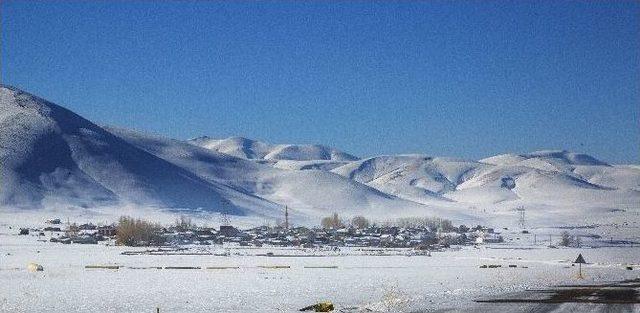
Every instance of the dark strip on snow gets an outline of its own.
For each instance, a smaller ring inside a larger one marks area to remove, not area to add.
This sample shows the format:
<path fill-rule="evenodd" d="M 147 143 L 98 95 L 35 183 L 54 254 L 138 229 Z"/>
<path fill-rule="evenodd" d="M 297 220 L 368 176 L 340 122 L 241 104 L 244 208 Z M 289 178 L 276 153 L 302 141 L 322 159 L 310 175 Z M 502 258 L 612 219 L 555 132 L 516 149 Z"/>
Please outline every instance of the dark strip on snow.
<path fill-rule="evenodd" d="M 548 304 L 571 303 L 608 304 L 640 304 L 640 279 L 635 279 L 612 283 L 595 285 L 565 285 L 543 290 L 529 290 L 509 295 L 508 297 L 500 298 L 475 300 L 475 302 L 482 303 L 535 303 Z"/>

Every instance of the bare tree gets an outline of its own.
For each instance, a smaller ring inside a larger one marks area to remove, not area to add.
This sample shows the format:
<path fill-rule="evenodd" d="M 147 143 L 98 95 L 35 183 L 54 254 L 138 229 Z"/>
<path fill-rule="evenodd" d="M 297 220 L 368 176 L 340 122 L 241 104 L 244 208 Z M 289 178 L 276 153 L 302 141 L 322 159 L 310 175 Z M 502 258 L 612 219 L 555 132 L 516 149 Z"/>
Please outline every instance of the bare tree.
<path fill-rule="evenodd" d="M 195 227 L 195 224 L 193 224 L 191 218 L 184 215 L 180 215 L 176 220 L 175 224 L 176 228 L 180 231 L 185 231 L 191 229 Z"/>
<path fill-rule="evenodd" d="M 563 231 L 561 234 L 560 246 L 565 246 L 567 247 L 572 245 L 572 238 L 570 234 L 566 231 Z"/>
<path fill-rule="evenodd" d="M 333 213 L 331 216 L 325 217 L 321 220 L 321 227 L 327 229 L 331 228 L 336 229 L 344 227 L 344 224 L 337 213 Z"/>
<path fill-rule="evenodd" d="M 352 218 L 351 223 L 352 226 L 358 229 L 363 229 L 369 227 L 370 223 L 368 219 L 366 217 L 359 215 Z"/>
<path fill-rule="evenodd" d="M 580 236 L 575 236 L 574 239 L 574 246 L 580 248 L 582 244 L 582 240 L 581 240 Z"/>

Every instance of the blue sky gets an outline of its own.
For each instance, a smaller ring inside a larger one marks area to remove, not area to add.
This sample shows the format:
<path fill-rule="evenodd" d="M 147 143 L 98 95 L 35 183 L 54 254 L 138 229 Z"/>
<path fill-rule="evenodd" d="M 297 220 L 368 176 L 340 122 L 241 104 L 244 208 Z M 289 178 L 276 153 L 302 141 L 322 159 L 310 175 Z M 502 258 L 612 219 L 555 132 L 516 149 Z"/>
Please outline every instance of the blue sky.
<path fill-rule="evenodd" d="M 604 160 L 619 163 L 640 163 L 640 3 L 615 1 L 513 1 L 333 2 L 188 2 L 2 1 L 2 81 L 56 102 L 97 123 L 133 128 L 184 139 L 207 134 L 214 137 L 240 135 L 276 143 L 323 143 L 362 156 L 382 154 L 411 153 L 479 158 L 506 152 L 526 152 L 542 149 L 565 149 L 588 153 Z"/>

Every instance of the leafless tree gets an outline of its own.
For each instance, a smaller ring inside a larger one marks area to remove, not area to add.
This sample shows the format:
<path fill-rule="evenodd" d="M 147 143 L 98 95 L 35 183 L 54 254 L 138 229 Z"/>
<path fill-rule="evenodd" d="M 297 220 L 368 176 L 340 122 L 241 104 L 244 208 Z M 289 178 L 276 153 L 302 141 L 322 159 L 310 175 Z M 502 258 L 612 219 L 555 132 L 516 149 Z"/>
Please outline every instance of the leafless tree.
<path fill-rule="evenodd" d="M 344 224 L 337 213 L 333 213 L 331 216 L 325 217 L 321 220 L 321 227 L 327 229 L 331 228 L 336 229 L 338 229 L 344 227 Z"/>
<path fill-rule="evenodd" d="M 359 215 L 352 218 L 351 223 L 352 226 L 358 229 L 363 229 L 369 227 L 370 223 L 368 219 L 366 217 Z"/>
<path fill-rule="evenodd" d="M 180 215 L 180 217 L 176 219 L 175 225 L 176 227 L 179 231 L 185 231 L 191 229 L 195 227 L 195 223 L 194 225 L 190 217 L 184 215 Z"/>

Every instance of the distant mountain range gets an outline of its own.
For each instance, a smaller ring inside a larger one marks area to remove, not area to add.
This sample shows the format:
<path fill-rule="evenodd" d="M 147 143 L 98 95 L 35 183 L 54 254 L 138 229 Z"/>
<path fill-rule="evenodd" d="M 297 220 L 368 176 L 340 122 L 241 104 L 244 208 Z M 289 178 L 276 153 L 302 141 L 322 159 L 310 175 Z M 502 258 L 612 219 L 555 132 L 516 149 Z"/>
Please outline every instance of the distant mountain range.
<path fill-rule="evenodd" d="M 619 218 L 621 214 L 637 214 L 640 204 L 640 167 L 636 165 L 611 165 L 588 155 L 563 151 L 540 151 L 527 154 L 504 154 L 480 160 L 469 160 L 418 155 L 395 155 L 360 158 L 336 149 L 319 145 L 297 145 L 269 144 L 241 137 L 214 139 L 205 136 L 183 141 L 121 128 L 101 127 L 62 107 L 12 87 L 2 86 L 0 90 L 0 146 L 1 178 L 0 203 L 2 210 L 97 210 L 119 214 L 118 207 L 125 206 L 172 212 L 206 214 L 223 212 L 235 216 L 274 219 L 281 216 L 283 206 L 287 205 L 294 218 L 301 222 L 315 223 L 319 217 L 335 211 L 348 217 L 359 213 L 379 220 L 401 216 L 439 216 L 467 222 L 508 223 L 515 221 L 513 208 L 526 207 L 532 224 L 547 225 Z"/>
<path fill-rule="evenodd" d="M 353 161 L 359 158 L 338 150 L 320 145 L 301 145 L 283 144 L 273 145 L 241 137 L 232 137 L 225 139 L 213 139 L 206 136 L 191 139 L 190 142 L 197 145 L 211 150 L 246 159 L 269 160 L 293 160 L 298 161 L 321 160 L 348 161 Z"/>

